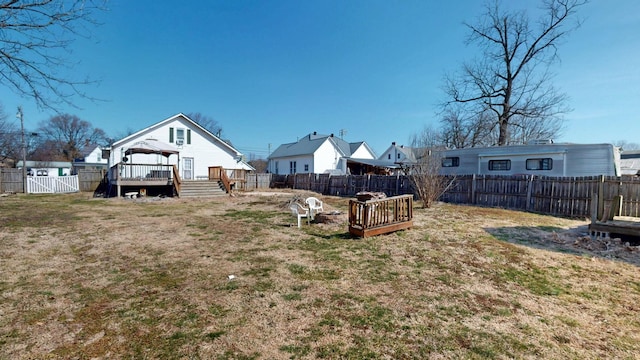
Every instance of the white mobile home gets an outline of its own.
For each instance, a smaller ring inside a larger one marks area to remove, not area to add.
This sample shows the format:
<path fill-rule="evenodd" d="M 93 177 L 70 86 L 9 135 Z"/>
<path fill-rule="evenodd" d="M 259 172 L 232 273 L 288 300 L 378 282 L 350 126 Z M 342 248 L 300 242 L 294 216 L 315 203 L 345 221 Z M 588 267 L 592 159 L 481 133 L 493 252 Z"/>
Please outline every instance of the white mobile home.
<path fill-rule="evenodd" d="M 620 164 L 620 153 L 619 148 L 611 144 L 579 144 L 546 142 L 521 145 L 443 150 L 443 154 L 441 173 L 445 175 L 466 175 L 475 174 L 498 175 L 507 175 L 526 174 L 544 176 L 593 176 L 597 175 L 616 176 L 621 175 Z"/>

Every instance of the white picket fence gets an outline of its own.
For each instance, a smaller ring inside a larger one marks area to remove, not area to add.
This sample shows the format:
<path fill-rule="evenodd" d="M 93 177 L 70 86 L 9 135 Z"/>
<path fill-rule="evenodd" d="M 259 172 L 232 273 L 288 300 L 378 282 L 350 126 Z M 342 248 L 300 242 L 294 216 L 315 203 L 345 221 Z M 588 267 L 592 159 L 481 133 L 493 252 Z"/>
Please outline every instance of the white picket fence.
<path fill-rule="evenodd" d="M 79 183 L 77 174 L 70 176 L 53 177 L 45 176 L 31 176 L 27 177 L 27 193 L 70 193 L 79 191 Z"/>

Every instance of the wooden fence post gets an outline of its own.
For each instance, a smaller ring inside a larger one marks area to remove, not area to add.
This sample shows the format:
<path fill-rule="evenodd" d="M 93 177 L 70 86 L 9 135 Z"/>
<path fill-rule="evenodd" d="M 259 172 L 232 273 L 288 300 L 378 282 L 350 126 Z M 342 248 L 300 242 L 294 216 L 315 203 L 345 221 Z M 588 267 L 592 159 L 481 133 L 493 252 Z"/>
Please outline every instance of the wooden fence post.
<path fill-rule="evenodd" d="M 471 204 L 476 204 L 476 193 L 477 187 L 476 183 L 477 177 L 476 179 L 476 174 L 473 174 L 472 176 L 471 197 Z"/>
<path fill-rule="evenodd" d="M 614 220 L 614 216 L 620 216 L 622 213 L 623 196 L 621 195 L 617 195 L 612 199 L 611 210 L 607 220 Z"/>
<path fill-rule="evenodd" d="M 597 201 L 598 199 L 597 206 L 597 214 L 599 220 L 600 216 L 605 213 L 604 212 L 604 187 L 605 179 L 604 175 L 600 175 L 599 177 L 599 181 L 597 193 L 598 194 Z"/>
<path fill-rule="evenodd" d="M 528 178 L 527 185 L 527 196 L 525 209 L 528 211 L 530 209 L 531 205 L 532 190 L 533 184 L 533 180 L 534 176 L 532 175 L 528 175 L 527 178 Z"/>

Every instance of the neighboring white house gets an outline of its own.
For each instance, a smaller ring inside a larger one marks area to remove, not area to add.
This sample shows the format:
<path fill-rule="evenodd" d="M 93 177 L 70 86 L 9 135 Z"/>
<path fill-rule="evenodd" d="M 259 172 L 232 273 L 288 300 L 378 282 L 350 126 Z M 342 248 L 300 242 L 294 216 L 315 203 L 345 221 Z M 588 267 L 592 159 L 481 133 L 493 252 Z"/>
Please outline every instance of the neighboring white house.
<path fill-rule="evenodd" d="M 359 142 L 349 143 L 332 135 L 322 135 L 314 132 L 293 143 L 281 144 L 268 158 L 268 171 L 274 174 L 317 173 L 347 174 L 347 161 L 351 159 L 375 159 L 375 154 L 367 144 L 363 141 Z"/>
<path fill-rule="evenodd" d="M 621 158 L 620 163 L 621 161 L 621 171 L 622 175 L 640 175 L 640 150 L 626 150 L 622 151 L 620 156 Z"/>
<path fill-rule="evenodd" d="M 102 147 L 97 145 L 93 145 L 91 146 L 87 146 L 82 153 L 82 158 L 74 159 L 73 164 L 74 172 L 80 169 L 108 169 L 108 159 L 103 157 L 104 152 Z"/>
<path fill-rule="evenodd" d="M 400 165 L 410 165 L 416 163 L 416 153 L 422 149 L 416 149 L 402 145 L 396 145 L 396 142 L 392 142 L 391 146 L 377 159 L 382 162 L 386 162 L 389 166 L 393 166 L 393 164 Z"/>
<path fill-rule="evenodd" d="M 110 150 L 109 167 L 121 162 L 133 164 L 152 164 L 177 165 L 182 180 L 204 179 L 208 177 L 209 167 L 219 166 L 228 171 L 239 170 L 255 170 L 243 160 L 243 156 L 239 151 L 229 144 L 202 127 L 182 113 L 180 113 L 154 124 L 113 143 Z M 177 150 L 179 154 L 166 157 L 159 154 L 139 154 L 125 155 L 127 150 L 147 140 L 155 140 L 159 143 L 165 143 L 171 146 L 173 150 Z"/>
<path fill-rule="evenodd" d="M 71 162 L 59 161 L 31 161 L 27 160 L 26 162 L 27 174 L 30 176 L 48 176 L 50 177 L 67 176 L 71 174 Z M 22 168 L 22 162 L 21 160 L 16 163 L 16 168 Z"/>

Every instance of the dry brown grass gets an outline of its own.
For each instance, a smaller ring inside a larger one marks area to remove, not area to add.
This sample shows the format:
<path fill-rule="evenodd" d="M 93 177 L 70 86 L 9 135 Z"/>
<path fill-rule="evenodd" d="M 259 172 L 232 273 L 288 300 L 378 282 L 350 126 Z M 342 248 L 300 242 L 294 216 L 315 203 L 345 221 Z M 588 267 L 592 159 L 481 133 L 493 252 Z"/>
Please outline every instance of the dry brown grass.
<path fill-rule="evenodd" d="M 640 351 L 640 281 L 638 277 L 638 248 L 612 242 L 593 242 L 584 236 L 586 222 L 503 210 L 439 204 L 430 209 L 416 208 L 414 229 L 367 239 L 350 239 L 346 224 L 313 224 L 298 230 L 284 205 L 299 192 L 245 194 L 237 197 L 195 200 L 183 199 L 95 200 L 84 194 L 57 196 L 13 196 L 0 198 L 0 359 L 75 358 L 327 359 L 566 358 L 636 358 Z M 348 199 L 315 195 L 324 200 L 329 209 L 346 210 Z"/>

